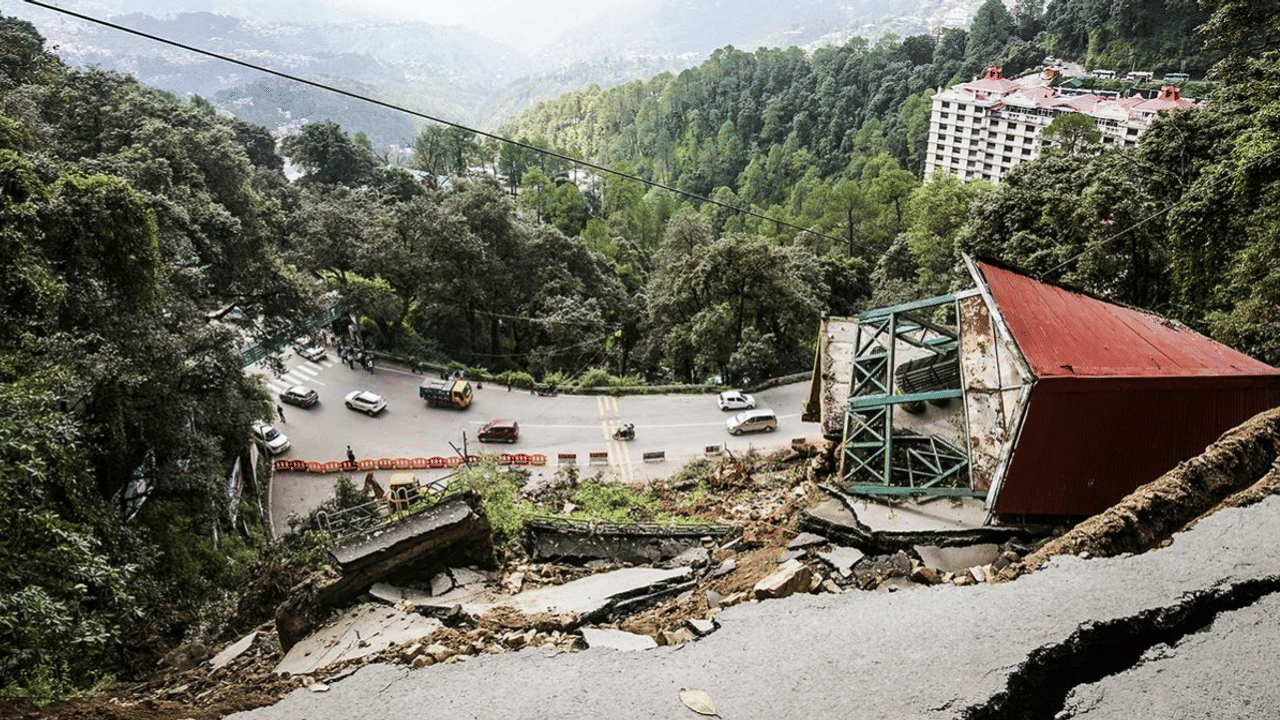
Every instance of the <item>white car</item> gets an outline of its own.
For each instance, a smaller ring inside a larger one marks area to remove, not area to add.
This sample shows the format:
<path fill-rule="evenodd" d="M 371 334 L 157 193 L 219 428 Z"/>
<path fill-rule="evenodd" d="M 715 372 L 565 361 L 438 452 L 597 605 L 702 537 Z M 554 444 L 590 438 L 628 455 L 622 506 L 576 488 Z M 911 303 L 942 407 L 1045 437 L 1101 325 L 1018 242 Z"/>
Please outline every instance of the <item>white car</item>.
<path fill-rule="evenodd" d="M 367 413 L 371 417 L 376 415 L 386 407 L 386 400 L 375 393 L 365 390 L 356 390 L 346 395 L 344 401 L 347 408 Z"/>
<path fill-rule="evenodd" d="M 719 393 L 718 402 L 720 409 L 724 411 L 752 409 L 756 407 L 756 402 L 753 396 L 737 390 L 730 390 Z"/>
<path fill-rule="evenodd" d="M 319 362 L 327 357 L 326 351 L 322 346 L 313 344 L 299 345 L 295 347 L 295 351 L 304 358 L 313 362 Z"/>
<path fill-rule="evenodd" d="M 272 455 L 276 455 L 288 450 L 291 445 L 288 437 L 272 426 L 262 421 L 255 421 L 252 426 L 252 433 L 254 438 L 265 446 Z"/>

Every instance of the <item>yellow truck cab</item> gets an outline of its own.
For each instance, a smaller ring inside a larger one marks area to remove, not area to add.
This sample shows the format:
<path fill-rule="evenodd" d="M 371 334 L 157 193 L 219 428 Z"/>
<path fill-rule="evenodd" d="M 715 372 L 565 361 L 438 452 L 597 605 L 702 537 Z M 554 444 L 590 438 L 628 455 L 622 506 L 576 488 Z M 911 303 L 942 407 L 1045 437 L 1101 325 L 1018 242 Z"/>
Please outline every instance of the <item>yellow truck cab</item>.
<path fill-rule="evenodd" d="M 459 378 L 440 379 L 428 378 L 420 385 L 419 394 L 431 407 L 448 407 L 456 409 L 465 409 L 470 406 L 473 399 L 473 388 L 469 381 Z"/>

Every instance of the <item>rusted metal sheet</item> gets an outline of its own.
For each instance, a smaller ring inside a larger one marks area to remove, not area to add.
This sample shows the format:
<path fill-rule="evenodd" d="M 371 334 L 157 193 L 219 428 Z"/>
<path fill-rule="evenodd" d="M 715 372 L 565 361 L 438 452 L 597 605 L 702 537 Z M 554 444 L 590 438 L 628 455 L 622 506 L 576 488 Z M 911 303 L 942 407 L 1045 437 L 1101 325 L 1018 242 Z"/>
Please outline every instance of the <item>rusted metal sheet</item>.
<path fill-rule="evenodd" d="M 1280 375 L 1279 370 L 1204 337 L 1181 324 L 1156 315 L 1116 305 L 1054 285 L 1043 283 L 1003 268 L 979 261 L 978 266 L 1002 316 L 1037 378 L 1094 376 L 1119 377 L 1154 377 Z"/>
<path fill-rule="evenodd" d="M 993 512 L 1002 515 L 1091 515 L 1106 509 L 1139 486 L 1159 477 L 1182 461 L 1198 455 L 1222 433 L 1264 410 L 1280 405 L 1280 382 L 1274 377 L 1185 378 L 1049 378 L 1038 381 L 1031 394 L 1029 408 L 997 497 L 993 498 Z"/>

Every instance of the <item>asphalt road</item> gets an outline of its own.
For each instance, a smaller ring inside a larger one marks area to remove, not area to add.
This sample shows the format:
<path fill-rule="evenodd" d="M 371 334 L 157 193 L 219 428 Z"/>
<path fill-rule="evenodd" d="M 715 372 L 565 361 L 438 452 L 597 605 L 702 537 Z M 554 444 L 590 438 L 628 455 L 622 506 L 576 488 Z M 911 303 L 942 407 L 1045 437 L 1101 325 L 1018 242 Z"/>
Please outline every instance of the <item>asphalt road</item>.
<path fill-rule="evenodd" d="M 465 446 L 469 454 L 511 452 L 546 455 L 549 464 L 539 472 L 554 472 L 560 453 L 576 455 L 578 464 L 624 481 L 645 481 L 666 475 L 690 460 L 704 456 L 707 446 L 718 446 L 730 452 L 744 452 L 753 447 L 765 451 L 787 446 L 794 437 L 818 438 L 820 426 L 800 421 L 801 406 L 809 385 L 800 382 L 756 392 L 758 407 L 773 408 L 780 421 L 776 432 L 729 436 L 724 423 L 733 413 L 719 410 L 714 395 L 579 396 L 575 395 L 540 396 L 490 383 L 476 389 L 472 407 L 463 411 L 429 407 L 417 394 L 423 376 L 396 366 L 375 367 L 375 372 L 349 369 L 332 353 L 319 364 L 294 355 L 287 360 L 288 371 L 278 379 L 256 367 L 274 396 L 291 385 L 304 384 L 317 391 L 321 401 L 309 410 L 284 404 L 285 422 L 275 425 L 291 439 L 291 448 L 277 457 L 315 461 L 343 460 L 348 444 L 358 458 L 449 457 Z M 279 472 L 272 487 L 271 514 L 276 532 L 286 529 L 289 514 L 304 515 L 331 495 L 335 477 Z M 518 420 L 522 432 L 515 444 L 478 444 L 475 433 L 483 423 L 497 418 Z M 342 400 L 349 391 L 370 390 L 387 398 L 387 408 L 375 418 L 346 408 Z M 636 440 L 628 442 L 612 440 L 613 430 L 625 422 L 635 424 Z M 592 453 L 608 452 L 608 464 L 590 465 Z M 444 471 L 415 471 L 422 479 L 446 476 Z M 645 462 L 644 453 L 662 452 L 665 460 Z"/>
<path fill-rule="evenodd" d="M 228 716 L 235 720 L 297 719 L 374 720 L 397 717 L 687 719 L 701 717 L 680 704 L 679 689 L 696 688 L 709 693 L 723 719 L 846 718 L 897 720 L 902 718 L 1044 720 L 1074 718 L 1165 720 L 1172 718 L 1270 718 L 1280 716 L 1280 686 L 1273 656 L 1280 620 L 1280 555 L 1274 551 L 1276 527 L 1280 526 L 1280 496 L 1251 507 L 1221 511 L 1175 537 L 1171 546 L 1143 554 L 1103 559 L 1060 558 L 1040 572 L 1000 585 L 918 587 L 898 591 L 808 595 L 735 606 L 718 615 L 720 630 L 693 643 L 632 652 L 595 649 L 562 655 L 535 648 L 416 670 L 390 665 L 371 665 L 319 692 L 298 690 L 274 706 Z"/>

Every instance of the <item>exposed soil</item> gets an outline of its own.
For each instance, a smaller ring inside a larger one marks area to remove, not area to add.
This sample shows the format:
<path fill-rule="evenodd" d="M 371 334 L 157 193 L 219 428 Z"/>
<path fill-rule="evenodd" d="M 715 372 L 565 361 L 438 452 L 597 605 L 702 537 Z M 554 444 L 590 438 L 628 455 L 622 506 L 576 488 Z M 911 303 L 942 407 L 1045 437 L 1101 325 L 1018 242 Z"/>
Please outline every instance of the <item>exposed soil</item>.
<path fill-rule="evenodd" d="M 655 487 L 660 511 L 741 527 L 741 536 L 711 549 L 711 566 L 731 570 L 704 573 L 696 588 L 611 623 L 619 629 L 653 636 L 661 645 L 694 640 L 687 626 L 690 619 L 713 620 L 719 609 L 710 600 L 724 600 L 723 606 L 746 598 L 761 579 L 774 572 L 796 533 L 799 511 L 824 498 L 816 483 L 826 481 L 831 457 L 795 451 L 751 464 L 726 457 L 700 478 L 707 493 L 690 500 L 699 479 L 678 476 Z M 1109 511 L 1089 519 L 1000 572 L 998 580 L 1011 580 L 1038 567 L 1054 555 L 1088 553 L 1099 556 L 1144 551 L 1169 543 L 1172 534 L 1221 508 L 1249 504 L 1280 491 L 1280 413 L 1280 409 L 1259 416 L 1225 435 L 1204 453 L 1136 491 Z M 281 654 L 270 622 L 257 626 L 258 637 L 250 649 L 223 668 L 213 671 L 206 662 L 184 671 L 165 669 L 137 683 L 118 685 L 96 695 L 36 708 L 20 701 L 0 701 L 0 716 L 36 720 L 155 720 L 174 718 L 209 720 L 272 703 L 302 685 L 323 692 L 326 682 L 349 673 L 368 660 L 328 668 L 313 677 L 281 677 L 271 673 Z M 537 646 L 572 651 L 581 639 L 567 631 L 577 619 L 504 610 L 458 620 L 412 646 L 389 649 L 371 660 L 421 667 L 440 662 L 460 662 L 471 656 Z M 903 557 L 868 558 L 869 574 L 843 579 L 839 588 L 872 588 L 887 577 L 908 574 L 918 581 L 973 584 L 974 577 L 941 575 Z M 519 575 L 524 587 L 560 583 L 612 568 L 529 563 L 517 548 L 510 548 L 499 576 Z M 270 617 L 275 605 L 297 578 L 265 568 L 227 628 L 247 625 L 250 618 Z M 810 553 L 801 558 L 814 570 L 811 592 L 831 587 L 833 574 Z"/>

